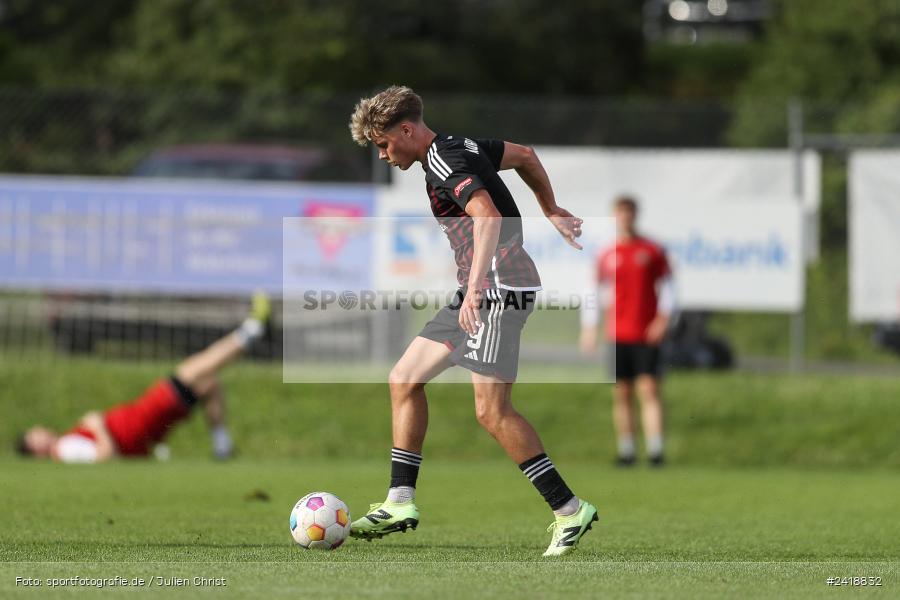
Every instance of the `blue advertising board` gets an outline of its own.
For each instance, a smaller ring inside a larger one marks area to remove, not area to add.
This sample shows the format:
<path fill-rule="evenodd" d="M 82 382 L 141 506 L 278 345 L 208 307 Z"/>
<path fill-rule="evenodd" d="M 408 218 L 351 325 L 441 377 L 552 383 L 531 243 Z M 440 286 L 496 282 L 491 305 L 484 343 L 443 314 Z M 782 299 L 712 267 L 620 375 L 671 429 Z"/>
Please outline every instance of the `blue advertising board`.
<path fill-rule="evenodd" d="M 308 276 L 310 287 L 340 287 L 347 273 L 352 273 L 355 285 L 367 285 L 373 255 L 368 239 L 356 236 L 351 244 L 316 223 L 362 219 L 373 214 L 375 193 L 371 186 L 286 184 L 49 177 L 0 177 L 0 287 L 26 289 L 224 294 L 242 294 L 261 289 L 278 294 L 282 289 L 282 273 L 294 273 L 302 284 Z M 303 217 L 302 245 L 292 254 L 282 254 L 282 217 Z"/>

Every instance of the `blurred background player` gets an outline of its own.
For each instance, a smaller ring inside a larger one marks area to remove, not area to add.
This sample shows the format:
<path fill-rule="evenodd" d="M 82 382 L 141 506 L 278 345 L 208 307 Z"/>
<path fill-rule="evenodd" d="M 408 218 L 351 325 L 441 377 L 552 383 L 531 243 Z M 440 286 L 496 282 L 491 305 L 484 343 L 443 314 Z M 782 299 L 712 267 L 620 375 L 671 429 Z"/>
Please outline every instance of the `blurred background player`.
<path fill-rule="evenodd" d="M 237 357 L 262 335 L 271 312 L 269 298 L 263 294 L 256 294 L 251 313 L 236 330 L 180 363 L 171 377 L 154 382 L 137 400 L 115 406 L 105 411 L 92 411 L 81 418 L 75 427 L 61 434 L 42 426 L 35 426 L 27 430 L 16 443 L 19 454 L 69 463 L 93 463 L 106 461 L 117 456 L 144 457 L 181 421 L 186 418 L 198 403 L 202 404 L 211 436 L 214 456 L 219 459 L 229 458 L 233 452 L 233 444 L 225 422 L 225 404 L 221 386 L 218 380 L 218 372 Z"/>
<path fill-rule="evenodd" d="M 651 465 L 660 466 L 664 463 L 664 414 L 660 391 L 661 365 L 659 348 L 675 309 L 675 296 L 670 267 L 662 246 L 638 234 L 636 227 L 638 205 L 635 199 L 624 195 L 615 201 L 613 209 L 617 230 L 616 244 L 599 252 L 595 271 L 598 302 L 585 302 L 582 311 L 581 349 L 586 354 L 594 353 L 597 345 L 598 314 L 601 303 L 605 310 L 606 338 L 614 347 L 614 355 L 613 420 L 617 436 L 617 465 L 632 466 L 636 459 L 634 395 L 640 397 L 642 421 L 648 459 Z"/>

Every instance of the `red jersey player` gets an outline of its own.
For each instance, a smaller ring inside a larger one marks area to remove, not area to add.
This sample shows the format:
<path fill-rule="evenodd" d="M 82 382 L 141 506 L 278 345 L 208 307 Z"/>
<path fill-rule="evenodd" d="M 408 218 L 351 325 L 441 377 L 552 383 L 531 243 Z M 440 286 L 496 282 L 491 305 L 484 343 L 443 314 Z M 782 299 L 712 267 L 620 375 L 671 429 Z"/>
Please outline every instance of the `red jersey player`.
<path fill-rule="evenodd" d="M 603 251 L 597 257 L 596 279 L 606 314 L 606 337 L 615 347 L 615 376 L 613 418 L 617 434 L 618 464 L 624 466 L 634 465 L 636 452 L 635 443 L 634 392 L 640 397 L 642 409 L 642 420 L 648 458 L 653 466 L 663 465 L 663 408 L 658 387 L 661 374 L 659 348 L 676 305 L 670 267 L 662 247 L 638 234 L 635 226 L 638 209 L 637 202 L 629 197 L 621 197 L 613 204 L 617 227 L 617 243 Z M 598 312 L 595 303 L 586 303 L 582 315 L 581 347 L 586 354 L 596 349 Z"/>
<path fill-rule="evenodd" d="M 61 434 L 42 426 L 33 426 L 18 439 L 17 448 L 20 454 L 69 463 L 97 463 L 116 457 L 144 457 L 162 440 L 175 425 L 188 416 L 195 405 L 202 404 L 210 427 L 214 453 L 217 458 L 227 458 L 232 453 L 232 444 L 224 420 L 224 402 L 217 376 L 219 370 L 240 355 L 263 331 L 270 312 L 269 298 L 258 294 L 254 299 L 252 313 L 238 329 L 180 363 L 171 377 L 154 382 L 138 399 L 112 407 L 104 412 L 90 412 L 80 419 L 75 427 Z"/>

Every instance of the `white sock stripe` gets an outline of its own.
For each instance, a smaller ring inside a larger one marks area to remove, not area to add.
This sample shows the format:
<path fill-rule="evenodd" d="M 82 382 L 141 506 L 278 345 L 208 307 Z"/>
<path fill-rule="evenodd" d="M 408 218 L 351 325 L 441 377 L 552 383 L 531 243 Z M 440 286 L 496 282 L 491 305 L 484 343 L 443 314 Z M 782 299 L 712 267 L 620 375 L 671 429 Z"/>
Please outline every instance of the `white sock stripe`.
<path fill-rule="evenodd" d="M 403 460 L 413 462 L 417 464 L 421 463 L 422 461 L 421 457 L 418 458 L 414 457 L 397 454 L 392 454 L 392 459 Z"/>
<path fill-rule="evenodd" d="M 422 460 L 422 455 L 403 450 L 402 449 L 392 448 L 392 454 L 397 454 L 404 455 L 411 458 Z"/>
<path fill-rule="evenodd" d="M 407 464 L 413 466 L 419 467 L 420 463 L 415 462 L 403 459 L 396 457 L 392 457 L 392 462 L 397 462 Z"/>
<path fill-rule="evenodd" d="M 550 458 L 546 456 L 525 468 L 523 471 L 527 473 L 546 463 L 550 462 Z"/>
<path fill-rule="evenodd" d="M 543 469 L 538 472 L 534 473 L 528 477 L 530 481 L 534 481 L 537 478 L 545 473 L 555 469 L 555 466 L 551 463 Z"/>
<path fill-rule="evenodd" d="M 546 457 L 524 469 L 523 472 L 527 477 L 533 472 L 546 465 L 547 464 L 552 464 L 549 457 Z"/>

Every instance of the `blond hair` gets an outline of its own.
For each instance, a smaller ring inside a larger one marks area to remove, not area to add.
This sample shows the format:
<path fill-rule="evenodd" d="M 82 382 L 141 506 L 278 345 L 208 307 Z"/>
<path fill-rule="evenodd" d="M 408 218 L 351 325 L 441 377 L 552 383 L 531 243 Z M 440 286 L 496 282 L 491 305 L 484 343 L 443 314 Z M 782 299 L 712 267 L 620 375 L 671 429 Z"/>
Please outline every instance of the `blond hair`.
<path fill-rule="evenodd" d="M 402 86 L 392 86 L 370 98 L 363 98 L 356 105 L 352 114 L 349 126 L 353 138 L 359 145 L 364 146 L 375 137 L 379 136 L 395 125 L 405 120 L 417 122 L 421 120 L 423 112 L 423 105 L 421 97 L 408 87 Z"/>

